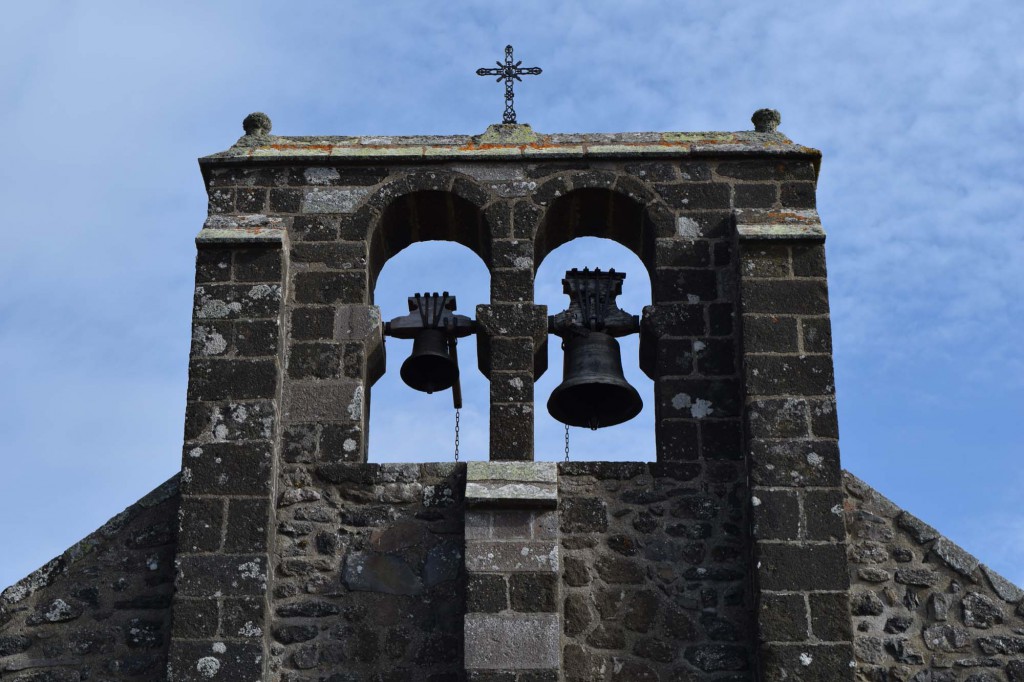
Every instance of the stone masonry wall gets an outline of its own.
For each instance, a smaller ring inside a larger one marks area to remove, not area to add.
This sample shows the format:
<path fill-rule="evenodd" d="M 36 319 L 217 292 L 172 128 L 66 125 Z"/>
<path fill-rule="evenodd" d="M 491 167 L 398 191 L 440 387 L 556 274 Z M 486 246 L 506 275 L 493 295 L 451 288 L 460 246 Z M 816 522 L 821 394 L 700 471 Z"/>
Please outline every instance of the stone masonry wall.
<path fill-rule="evenodd" d="M 177 475 L 54 560 L 0 594 L 0 679 L 12 682 L 76 682 L 87 680 L 165 680 L 170 631 L 179 494 Z"/>
<path fill-rule="evenodd" d="M 845 509 L 849 540 L 849 563 L 857 679 L 868 682 L 1024 682 L 1024 590 L 1017 588 L 919 519 L 902 510 L 851 474 L 844 473 Z"/>
<path fill-rule="evenodd" d="M 465 464 L 369 464 L 338 462 L 315 467 L 316 486 L 289 489 L 278 499 L 277 558 L 272 600 L 272 675 L 284 682 L 447 682 L 464 679 L 462 631 L 466 600 L 463 561 Z"/>
<path fill-rule="evenodd" d="M 649 463 L 584 462 L 560 464 L 559 484 L 564 608 L 563 667 L 566 682 L 601 681 L 703 681 L 736 682 L 752 680 L 753 632 L 752 596 L 749 592 L 748 535 L 746 528 L 747 491 L 743 478 L 736 475 L 738 463 L 718 462 L 703 469 L 698 463 Z"/>

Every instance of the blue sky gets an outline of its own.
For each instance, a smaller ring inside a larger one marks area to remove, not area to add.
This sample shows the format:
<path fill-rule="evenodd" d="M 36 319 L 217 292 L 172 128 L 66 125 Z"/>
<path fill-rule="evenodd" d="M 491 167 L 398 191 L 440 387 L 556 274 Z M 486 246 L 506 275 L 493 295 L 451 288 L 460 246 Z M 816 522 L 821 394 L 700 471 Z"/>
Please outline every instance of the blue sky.
<path fill-rule="evenodd" d="M 751 112 L 766 105 L 782 111 L 782 132 L 824 152 L 818 204 L 827 232 L 843 465 L 1016 581 L 1024 584 L 1024 466 L 1019 427 L 1024 418 L 1022 181 L 1024 177 L 1024 7 L 1016 0 L 965 1 L 701 2 L 292 2 L 39 2 L 11 5 L 0 28 L 0 124 L 5 136 L 0 195 L 5 212 L 0 263 L 0 519 L 0 586 L 10 584 L 60 552 L 178 470 L 183 422 L 195 236 L 207 208 L 196 158 L 231 146 L 250 110 L 266 111 L 279 135 L 477 133 L 501 118 L 501 85 L 474 75 L 512 43 L 524 64 L 545 69 L 516 90 L 519 118 L 542 132 L 749 129 Z M 444 396 L 425 398 L 396 385 L 393 371 L 375 388 L 371 446 L 374 460 L 447 459 L 451 452 L 451 412 Z M 384 270 L 376 298 L 388 317 L 402 313 L 408 288 L 452 290 L 463 313 L 487 297 L 486 271 L 476 256 L 454 245 L 428 245 L 401 253 Z M 589 241 L 571 243 L 548 257 L 538 274 L 537 301 L 564 308 L 558 280 L 567 266 L 599 265 L 628 271 L 623 307 L 639 313 L 649 286 L 638 260 L 622 248 Z M 572 436 L 577 457 L 653 458 L 649 411 L 621 428 Z M 468 343 L 461 347 L 468 408 L 463 413 L 463 456 L 474 459 L 486 452 L 486 389 Z M 538 424 L 538 457 L 558 458 L 563 444 L 556 423 Z M 562 362 L 552 347 L 549 372 L 537 387 L 538 405 L 558 382 Z M 455 281 L 430 272 L 439 255 L 457 265 Z M 431 428 L 418 434 L 394 426 L 426 414 Z M 633 370 L 629 376 L 650 404 L 651 385 Z M 390 345 L 392 369 L 404 358 L 405 348 Z M 625 345 L 626 365 L 635 364 L 635 346 Z"/>

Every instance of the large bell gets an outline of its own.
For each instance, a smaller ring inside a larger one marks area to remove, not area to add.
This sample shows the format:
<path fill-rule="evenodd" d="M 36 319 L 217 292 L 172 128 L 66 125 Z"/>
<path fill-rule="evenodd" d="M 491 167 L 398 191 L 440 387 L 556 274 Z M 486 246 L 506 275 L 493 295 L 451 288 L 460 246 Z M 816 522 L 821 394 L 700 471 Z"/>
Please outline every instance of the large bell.
<path fill-rule="evenodd" d="M 459 375 L 458 363 L 450 356 L 448 339 L 442 329 L 428 328 L 418 332 L 415 337 L 412 353 L 401 366 L 400 375 L 404 382 L 413 389 L 429 393 L 445 390 L 453 386 Z"/>
<path fill-rule="evenodd" d="M 643 404 L 637 390 L 626 381 L 623 374 L 619 343 L 606 333 L 593 332 L 565 339 L 565 351 L 563 381 L 552 393 L 547 404 L 549 413 L 557 420 L 571 426 L 587 427 L 593 429 L 620 424 L 633 418 L 641 411 Z"/>

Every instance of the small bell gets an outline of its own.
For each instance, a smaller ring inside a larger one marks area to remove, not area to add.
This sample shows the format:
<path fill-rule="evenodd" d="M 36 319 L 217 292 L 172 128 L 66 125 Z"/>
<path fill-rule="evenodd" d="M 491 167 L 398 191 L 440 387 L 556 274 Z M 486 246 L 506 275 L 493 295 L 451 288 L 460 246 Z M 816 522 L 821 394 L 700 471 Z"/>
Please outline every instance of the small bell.
<path fill-rule="evenodd" d="M 452 387 L 459 376 L 459 367 L 450 355 L 448 338 L 442 330 L 429 328 L 419 331 L 415 337 L 412 352 L 402 365 L 400 372 L 401 377 L 406 384 L 416 390 L 428 393 L 445 390 Z"/>
<path fill-rule="evenodd" d="M 643 403 L 636 389 L 626 381 L 623 374 L 619 344 L 613 337 L 600 332 L 591 332 L 566 341 L 563 377 L 563 381 L 552 393 L 547 403 L 548 411 L 555 419 L 570 426 L 587 427 L 593 429 L 620 424 L 633 418 L 642 410 Z"/>
<path fill-rule="evenodd" d="M 455 297 L 445 293 L 417 294 L 408 298 L 409 314 L 396 318 L 385 324 L 384 332 L 386 336 L 414 340 L 412 354 L 403 364 L 400 371 L 401 378 L 409 387 L 429 394 L 451 388 L 453 392 L 453 403 L 456 409 L 461 408 L 462 402 L 456 344 L 458 338 L 475 333 L 475 324 L 469 317 L 455 314 L 456 304 Z"/>

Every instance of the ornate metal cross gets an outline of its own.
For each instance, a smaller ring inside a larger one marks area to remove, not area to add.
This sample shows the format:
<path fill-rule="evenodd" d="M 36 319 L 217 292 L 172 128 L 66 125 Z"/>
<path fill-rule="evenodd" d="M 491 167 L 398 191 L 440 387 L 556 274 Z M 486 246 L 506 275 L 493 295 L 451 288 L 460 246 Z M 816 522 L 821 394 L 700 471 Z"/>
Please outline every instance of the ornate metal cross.
<path fill-rule="evenodd" d="M 542 73 L 541 68 L 535 67 L 520 68 L 522 61 L 513 62 L 513 47 L 509 44 L 505 49 L 505 63 L 496 62 L 498 68 L 480 68 L 476 71 L 477 75 L 482 76 L 494 75 L 498 76 L 497 81 L 505 80 L 505 108 L 503 116 L 503 124 L 516 124 L 516 115 L 513 106 L 514 93 L 513 88 L 513 82 L 517 80 L 521 82 L 520 75 L 538 75 Z"/>

